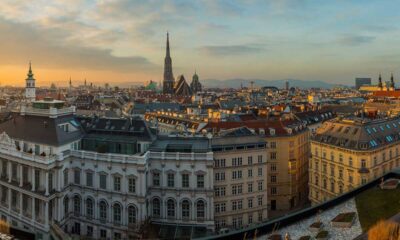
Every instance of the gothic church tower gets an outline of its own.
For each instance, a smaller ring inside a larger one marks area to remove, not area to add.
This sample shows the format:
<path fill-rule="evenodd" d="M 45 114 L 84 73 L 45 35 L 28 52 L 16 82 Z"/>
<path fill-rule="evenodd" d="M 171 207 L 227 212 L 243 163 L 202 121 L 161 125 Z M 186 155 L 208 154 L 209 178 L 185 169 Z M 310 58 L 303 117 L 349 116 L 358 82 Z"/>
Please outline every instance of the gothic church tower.
<path fill-rule="evenodd" d="M 166 94 L 174 94 L 174 78 L 172 70 L 172 60 L 170 56 L 169 37 L 169 33 L 167 32 L 166 52 L 164 68 L 163 88 L 163 93 Z"/>

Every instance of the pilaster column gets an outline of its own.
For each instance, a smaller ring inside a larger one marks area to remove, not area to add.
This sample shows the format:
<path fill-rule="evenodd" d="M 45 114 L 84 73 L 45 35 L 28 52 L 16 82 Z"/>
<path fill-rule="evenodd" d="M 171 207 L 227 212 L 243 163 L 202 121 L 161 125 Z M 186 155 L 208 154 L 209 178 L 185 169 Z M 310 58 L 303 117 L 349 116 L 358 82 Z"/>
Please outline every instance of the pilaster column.
<path fill-rule="evenodd" d="M 20 195 L 20 215 L 23 215 L 23 198 L 24 194 L 22 193 L 18 194 Z"/>
<path fill-rule="evenodd" d="M 32 191 L 35 191 L 35 169 L 36 168 L 32 167 L 31 175 L 33 176 L 31 176 L 32 180 Z"/>
<path fill-rule="evenodd" d="M 19 166 L 20 178 L 20 182 L 19 187 L 22 187 L 23 185 L 23 166 L 21 163 Z"/>
<path fill-rule="evenodd" d="M 45 221 L 45 226 L 48 227 L 49 225 L 49 201 L 45 201 L 45 217 L 44 215 Z"/>
<path fill-rule="evenodd" d="M 35 204 L 35 199 L 36 198 L 32 197 L 32 210 L 31 208 L 32 214 L 32 221 L 35 221 L 36 220 L 35 211 L 35 207 L 36 209 Z"/>
<path fill-rule="evenodd" d="M 8 188 L 8 210 L 10 213 L 11 209 L 11 207 L 12 203 L 11 205 L 12 200 L 11 195 L 11 190 L 12 189 Z"/>
<path fill-rule="evenodd" d="M 48 196 L 49 194 L 49 173 L 47 170 L 45 173 L 45 195 Z M 48 204 L 47 201 L 46 203 Z"/>
<path fill-rule="evenodd" d="M 56 176 L 55 175 L 56 179 L 56 189 L 59 193 L 61 190 L 61 186 L 62 178 L 59 176 L 63 175 L 61 174 L 61 170 L 59 169 L 58 168 L 55 172 Z"/>
<path fill-rule="evenodd" d="M 11 164 L 12 166 L 10 159 L 7 163 L 8 169 L 8 182 L 11 182 L 12 176 L 12 170 L 11 167 L 12 169 Z"/>

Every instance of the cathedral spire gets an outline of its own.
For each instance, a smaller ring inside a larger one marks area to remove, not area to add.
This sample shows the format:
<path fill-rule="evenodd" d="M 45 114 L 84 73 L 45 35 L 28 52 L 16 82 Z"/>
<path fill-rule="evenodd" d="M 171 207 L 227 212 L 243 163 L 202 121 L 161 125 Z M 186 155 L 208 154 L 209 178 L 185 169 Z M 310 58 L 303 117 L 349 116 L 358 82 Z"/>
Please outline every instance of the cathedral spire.
<path fill-rule="evenodd" d="M 29 63 L 29 68 L 28 75 L 27 73 L 28 78 L 33 78 L 34 75 L 32 69 L 31 64 L 31 60 Z"/>
<path fill-rule="evenodd" d="M 379 78 L 378 87 L 381 88 L 383 87 L 382 82 L 381 72 L 380 74 L 379 72 Z"/>
<path fill-rule="evenodd" d="M 170 53 L 169 38 L 169 33 L 167 30 L 167 34 L 166 49 L 166 58 L 169 57 L 170 57 Z"/>
<path fill-rule="evenodd" d="M 164 69 L 163 88 L 163 93 L 173 94 L 175 92 L 174 89 L 174 82 L 175 82 L 172 69 L 172 60 L 170 56 L 169 34 L 169 33 L 170 32 L 167 32 L 166 49 L 166 53 L 164 65 Z"/>
<path fill-rule="evenodd" d="M 393 73 L 391 73 L 390 86 L 390 88 L 394 89 L 395 87 Z"/>

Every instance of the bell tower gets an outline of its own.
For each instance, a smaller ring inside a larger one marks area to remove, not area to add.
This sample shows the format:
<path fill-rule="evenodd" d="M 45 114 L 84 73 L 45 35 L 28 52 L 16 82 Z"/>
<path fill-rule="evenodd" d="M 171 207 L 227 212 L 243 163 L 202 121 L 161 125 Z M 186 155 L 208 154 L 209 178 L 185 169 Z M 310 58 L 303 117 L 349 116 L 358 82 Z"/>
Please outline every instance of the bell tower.
<path fill-rule="evenodd" d="M 35 82 L 34 75 L 32 71 L 31 65 L 31 61 L 29 64 L 29 69 L 26 80 L 25 98 L 29 101 L 33 101 L 36 99 Z"/>

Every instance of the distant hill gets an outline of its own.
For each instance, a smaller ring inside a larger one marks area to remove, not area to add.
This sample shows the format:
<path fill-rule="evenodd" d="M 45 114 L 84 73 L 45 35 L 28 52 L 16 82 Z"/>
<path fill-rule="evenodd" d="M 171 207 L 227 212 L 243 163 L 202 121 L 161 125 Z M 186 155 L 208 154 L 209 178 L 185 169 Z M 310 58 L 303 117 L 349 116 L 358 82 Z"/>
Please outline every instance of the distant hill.
<path fill-rule="evenodd" d="M 253 81 L 255 87 L 272 86 L 279 88 L 284 88 L 287 80 L 290 87 L 309 88 L 323 88 L 328 89 L 339 86 L 344 86 L 339 84 L 333 84 L 322 81 L 316 80 L 299 80 L 293 79 L 273 80 L 251 79 L 231 79 L 223 80 L 209 79 L 205 79 L 200 82 L 206 86 L 204 87 L 213 88 L 224 88 L 228 87 L 235 88 L 240 88 L 241 84 L 245 87 L 251 87 L 251 81 Z"/>

